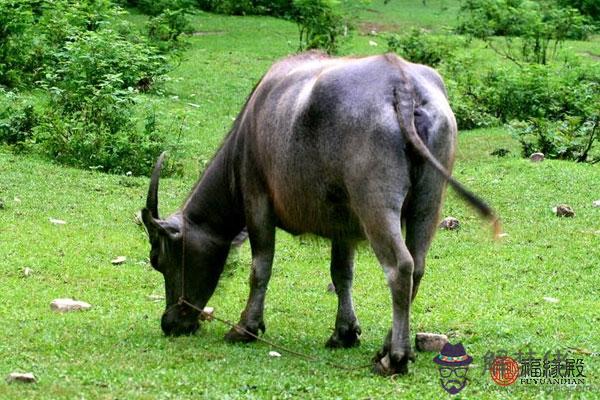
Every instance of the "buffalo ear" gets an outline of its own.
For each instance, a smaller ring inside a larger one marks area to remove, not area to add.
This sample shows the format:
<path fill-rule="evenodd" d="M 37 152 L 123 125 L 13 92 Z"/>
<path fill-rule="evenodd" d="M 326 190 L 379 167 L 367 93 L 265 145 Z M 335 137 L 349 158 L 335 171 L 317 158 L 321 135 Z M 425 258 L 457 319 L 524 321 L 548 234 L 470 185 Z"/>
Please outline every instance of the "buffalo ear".
<path fill-rule="evenodd" d="M 167 228 L 167 225 L 163 223 L 163 221 L 157 219 L 152 216 L 152 212 L 147 208 L 143 208 L 141 211 L 142 220 L 145 226 L 149 236 L 150 240 L 160 237 L 167 237 L 173 240 L 177 240 L 181 235 L 178 229 L 174 229 L 174 227 Z"/>

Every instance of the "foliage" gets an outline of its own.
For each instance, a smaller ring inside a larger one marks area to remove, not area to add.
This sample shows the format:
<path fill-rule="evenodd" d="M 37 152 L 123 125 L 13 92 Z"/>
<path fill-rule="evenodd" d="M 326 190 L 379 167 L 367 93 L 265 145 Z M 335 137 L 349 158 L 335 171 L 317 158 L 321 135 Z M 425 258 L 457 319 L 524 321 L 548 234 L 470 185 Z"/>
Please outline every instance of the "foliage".
<path fill-rule="evenodd" d="M 461 129 L 468 129 L 478 127 L 486 127 L 515 120 L 525 120 L 531 117 L 558 120 L 567 115 L 587 118 L 597 112 L 594 108 L 600 101 L 600 67 L 594 66 L 588 67 L 571 63 L 560 65 L 526 65 L 521 68 L 508 65 L 489 70 L 479 71 L 475 68 L 474 61 L 467 57 L 445 62 L 440 68 L 447 84 L 451 103 Z"/>
<path fill-rule="evenodd" d="M 568 117 L 560 121 L 550 121 L 546 119 L 536 118 L 531 119 L 526 122 L 515 122 L 510 125 L 514 135 L 521 144 L 523 157 L 527 157 L 535 152 L 541 152 L 548 158 L 568 160 L 574 160 L 578 162 L 600 162 L 600 153 L 597 144 L 600 133 L 600 116 L 598 114 L 588 119 L 577 117 Z"/>
<path fill-rule="evenodd" d="M 232 15 L 262 15 L 285 16 L 290 16 L 295 13 L 293 0 L 198 0 L 198 6 L 203 10 L 218 13 Z"/>
<path fill-rule="evenodd" d="M 338 52 L 340 43 L 349 38 L 349 33 L 352 28 L 348 19 L 342 12 L 340 8 L 340 2 L 336 0 L 294 0 L 295 11 L 294 20 L 298 26 L 299 34 L 299 50 L 320 49 L 325 51 L 330 54 L 334 54 Z"/>
<path fill-rule="evenodd" d="M 163 56 L 156 55 L 152 49 L 141 43 L 128 42 L 111 30 L 105 29 L 97 32 L 91 31 L 82 33 L 71 42 L 67 43 L 62 51 L 56 54 L 56 67 L 46 74 L 45 85 L 51 94 L 50 109 L 37 131 L 46 153 L 60 162 L 81 167 L 96 167 L 108 172 L 123 172 L 130 171 L 135 174 L 148 173 L 154 160 L 166 144 L 165 138 L 150 132 L 141 133 L 136 130 L 132 109 L 134 88 L 153 80 L 166 71 L 166 62 Z"/>
<path fill-rule="evenodd" d="M 465 0 L 461 9 L 461 23 L 457 31 L 485 40 L 490 48 L 507 58 L 517 63 L 526 62 L 532 62 L 540 64 L 546 64 L 564 40 L 571 39 L 581 40 L 587 38 L 592 29 L 587 19 L 580 14 L 576 9 L 559 7 L 553 0 L 532 1 L 528 0 Z M 503 45 L 498 45 L 498 40 L 493 36 L 504 36 Z"/>
<path fill-rule="evenodd" d="M 24 150 L 33 140 L 33 129 L 38 123 L 39 117 L 32 102 L 24 99 L 16 93 L 0 90 L 0 141 L 13 146 L 17 150 Z"/>
<path fill-rule="evenodd" d="M 600 2 L 597 0 L 558 0 L 561 5 L 565 7 L 571 7 L 577 9 L 581 14 L 586 15 L 596 21 L 596 23 L 600 23 Z"/>
<path fill-rule="evenodd" d="M 186 9 L 178 9 L 174 10 L 166 9 L 158 15 L 150 18 L 147 25 L 148 31 L 148 37 L 162 50 L 169 50 L 175 47 L 179 44 L 179 37 L 184 33 L 191 33 L 193 29 Z"/>
<path fill-rule="evenodd" d="M 388 50 L 397 53 L 406 59 L 412 62 L 424 64 L 434 67 L 443 61 L 449 59 L 453 54 L 459 44 L 459 40 L 456 36 L 452 37 L 446 36 L 436 36 L 425 33 L 423 30 L 412 28 L 408 34 L 401 35 L 393 34 L 388 37 Z"/>

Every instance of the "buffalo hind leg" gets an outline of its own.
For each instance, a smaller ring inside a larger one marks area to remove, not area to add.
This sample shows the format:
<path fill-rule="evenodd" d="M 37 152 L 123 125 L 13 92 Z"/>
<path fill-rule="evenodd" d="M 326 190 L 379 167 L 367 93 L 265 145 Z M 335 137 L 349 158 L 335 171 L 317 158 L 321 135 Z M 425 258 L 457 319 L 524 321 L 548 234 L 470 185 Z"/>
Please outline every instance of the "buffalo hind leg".
<path fill-rule="evenodd" d="M 393 317 L 392 326 L 384 342 L 382 350 L 375 355 L 374 362 L 374 372 L 383 375 L 404 374 L 408 372 L 408 361 L 414 361 L 414 354 L 411 347 L 409 322 L 412 291 L 413 259 L 404 242 L 402 235 L 400 221 L 400 213 L 395 210 L 388 210 L 364 222 L 368 238 L 385 273 L 391 292 Z"/>
<path fill-rule="evenodd" d="M 265 332 L 265 326 L 263 318 L 264 304 L 268 283 L 270 279 L 274 254 L 275 238 L 275 225 L 271 210 L 267 200 L 258 201 L 256 206 L 252 207 L 252 220 L 247 221 L 252 254 L 252 267 L 249 280 L 250 292 L 245 309 L 241 314 L 239 323 L 225 335 L 225 340 L 229 342 L 250 342 L 257 339 L 246 332 L 250 332 L 254 335 L 258 335 L 259 331 Z"/>
<path fill-rule="evenodd" d="M 338 306 L 334 332 L 326 343 L 326 347 L 333 348 L 349 348 L 360 344 L 359 338 L 361 331 L 359 324 L 354 311 L 351 291 L 353 278 L 354 244 L 347 242 L 337 240 L 333 240 L 332 243 L 330 272 L 338 299 Z"/>

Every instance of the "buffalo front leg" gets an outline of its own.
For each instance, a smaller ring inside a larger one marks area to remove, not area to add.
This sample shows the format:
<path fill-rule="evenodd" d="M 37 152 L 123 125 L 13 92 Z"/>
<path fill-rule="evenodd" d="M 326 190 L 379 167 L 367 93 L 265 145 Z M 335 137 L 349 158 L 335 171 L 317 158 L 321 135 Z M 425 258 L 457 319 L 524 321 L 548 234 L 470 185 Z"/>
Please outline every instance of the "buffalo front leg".
<path fill-rule="evenodd" d="M 377 257 L 385 273 L 391 293 L 392 303 L 392 327 L 386 338 L 382 350 L 374 357 L 374 371 L 382 375 L 405 374 L 408 370 L 408 360 L 414 361 L 414 354 L 411 347 L 409 323 L 412 289 L 413 259 L 404 242 L 402 237 L 399 214 L 393 210 L 389 211 L 376 220 L 369 221 L 367 227 L 367 235 Z"/>
<path fill-rule="evenodd" d="M 245 309 L 241 314 L 239 323 L 225 335 L 225 340 L 231 342 L 250 342 L 257 339 L 253 336 L 248 334 L 258 335 L 259 331 L 265 332 L 265 326 L 263 318 L 264 304 L 268 283 L 270 279 L 274 254 L 275 232 L 275 225 L 271 216 L 271 210 L 266 202 L 259 207 L 254 208 L 254 213 L 248 222 L 248 232 L 252 253 L 252 267 L 249 280 L 250 292 Z"/>
<path fill-rule="evenodd" d="M 332 348 L 347 348 L 352 347 L 360 343 L 359 337 L 361 333 L 360 327 L 354 311 L 351 291 L 352 287 L 353 275 L 354 244 L 342 241 L 333 240 L 332 245 L 330 270 L 332 279 L 338 299 L 338 306 L 334 332 L 326 343 L 326 346 Z"/>

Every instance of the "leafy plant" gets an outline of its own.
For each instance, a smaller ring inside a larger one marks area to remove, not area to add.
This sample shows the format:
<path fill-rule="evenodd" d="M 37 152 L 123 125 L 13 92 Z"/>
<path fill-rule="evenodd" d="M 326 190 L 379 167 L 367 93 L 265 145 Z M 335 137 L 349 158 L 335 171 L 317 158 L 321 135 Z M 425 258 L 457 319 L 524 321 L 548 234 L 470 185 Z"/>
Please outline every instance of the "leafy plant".
<path fill-rule="evenodd" d="M 600 153 L 597 148 L 597 143 L 600 132 L 599 126 L 600 118 L 598 114 L 588 119 L 584 119 L 580 117 L 568 117 L 560 121 L 550 121 L 538 118 L 531 119 L 527 122 L 514 122 L 510 126 L 514 135 L 521 144 L 523 157 L 527 157 L 535 152 L 542 152 L 546 157 L 581 162 L 600 162 Z"/>
<path fill-rule="evenodd" d="M 568 39 L 586 39 L 593 29 L 587 19 L 581 15 L 577 9 L 558 6 L 556 2 L 552 0 L 531 1 L 525 0 L 464 0 L 461 9 L 461 23 L 457 31 L 485 40 L 489 47 L 506 58 L 518 64 L 525 62 L 531 62 L 539 64 L 546 64 L 563 42 Z M 499 46 L 497 36 L 503 36 L 503 43 Z"/>
<path fill-rule="evenodd" d="M 33 140 L 33 129 L 38 123 L 39 117 L 32 103 L 21 98 L 20 96 L 13 92 L 0 91 L 0 141 L 13 146 L 17 150 L 24 150 Z"/>
<path fill-rule="evenodd" d="M 148 36 L 161 50 L 166 51 L 178 46 L 180 36 L 184 33 L 192 33 L 192 28 L 187 9 L 178 9 L 176 10 L 166 9 L 158 15 L 149 19 L 147 24 L 148 32 Z"/>
<path fill-rule="evenodd" d="M 442 37 L 430 35 L 419 29 L 414 28 L 407 34 L 401 35 L 393 34 L 388 37 L 388 50 L 395 52 L 410 61 L 435 67 L 444 60 L 449 59 L 458 46 L 460 38 L 446 36 Z"/>
<path fill-rule="evenodd" d="M 299 50 L 316 49 L 321 49 L 330 54 L 334 54 L 338 52 L 340 43 L 347 39 L 352 28 L 349 22 L 340 9 L 340 2 L 337 0 L 294 0 L 295 12 L 294 19 L 298 27 L 299 33 Z"/>

